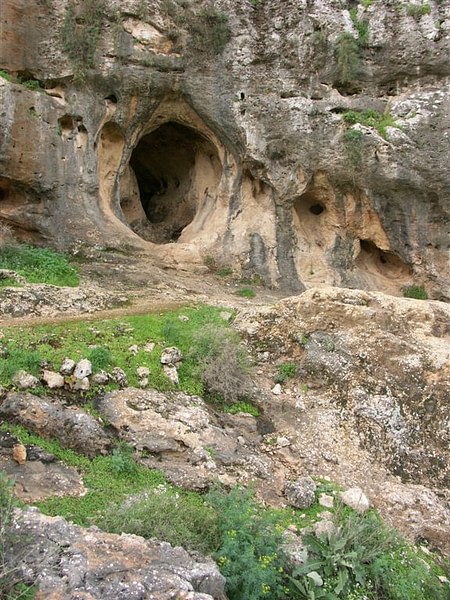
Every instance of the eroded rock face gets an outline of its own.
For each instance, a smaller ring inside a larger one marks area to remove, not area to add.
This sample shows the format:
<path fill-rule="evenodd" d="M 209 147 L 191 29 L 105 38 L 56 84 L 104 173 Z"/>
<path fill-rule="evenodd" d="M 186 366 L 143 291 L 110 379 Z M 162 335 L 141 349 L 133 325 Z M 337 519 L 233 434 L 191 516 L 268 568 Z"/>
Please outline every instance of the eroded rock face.
<path fill-rule="evenodd" d="M 71 524 L 60 517 L 49 517 L 41 514 L 37 509 L 32 508 L 22 512 L 16 511 L 14 534 L 14 547 L 8 549 L 8 558 L 16 568 L 19 563 L 20 578 L 27 583 L 37 585 L 36 599 L 68 600 L 75 597 L 82 597 L 90 600 L 112 598 L 119 600 L 139 599 L 143 600 L 183 598 L 187 600 L 225 600 L 225 580 L 212 560 L 201 558 L 194 559 L 181 547 L 173 548 L 170 544 L 126 534 L 118 535 L 104 533 L 94 527 L 87 529 Z"/>
<path fill-rule="evenodd" d="M 110 446 L 110 438 L 96 420 L 90 415 L 78 408 L 72 407 L 66 408 L 56 399 L 52 400 L 38 397 L 28 393 L 8 393 L 0 405 L 0 416 L 14 422 L 19 423 L 30 430 L 40 435 L 59 440 L 64 447 L 71 448 L 83 454 L 94 456 L 99 453 L 106 453 Z"/>
<path fill-rule="evenodd" d="M 208 256 L 245 274 L 259 274 L 268 284 L 294 290 L 327 283 L 399 293 L 402 287 L 414 281 L 425 284 L 433 298 L 448 298 L 450 294 L 444 273 L 447 266 L 449 175 L 449 54 L 450 6 L 430 1 L 430 14 L 410 16 L 406 6 L 383 0 L 365 8 L 359 4 L 352 21 L 347 0 L 322 1 L 266 0 L 256 5 L 220 0 L 215 8 L 229 19 L 207 21 L 208 3 L 204 0 L 186 8 L 170 2 L 144 7 L 140 0 L 110 1 L 98 12 L 68 0 L 56 4 L 42 3 L 30 10 L 24 1 L 5 1 L 3 29 L 9 43 L 1 45 L 0 67 L 22 80 L 37 79 L 45 90 L 35 91 L 0 77 L 2 143 L 0 147 L 0 218 L 13 226 L 22 238 L 51 241 L 61 247 L 79 249 L 83 244 L 138 249 L 167 264 L 198 264 Z M 357 21 L 368 22 L 368 39 L 361 39 L 354 72 L 346 71 L 341 58 L 343 32 L 358 38 Z M 352 125 L 344 117 L 347 111 L 373 110 L 392 115 L 381 135 L 370 123 Z M 86 37 L 88 22 L 99 35 Z"/>
<path fill-rule="evenodd" d="M 270 308 L 251 311 L 239 316 L 236 324 L 241 332 L 248 335 L 256 349 L 260 347 L 269 352 L 272 360 L 298 363 L 297 377 L 290 385 L 296 387 L 301 397 L 297 414 L 299 419 L 320 437 L 320 421 L 324 418 L 337 437 L 333 441 L 333 455 L 339 451 L 340 443 L 336 440 L 342 437 L 342 448 L 345 444 L 346 431 L 358 436 L 360 445 L 402 480 L 442 488 L 448 487 L 450 480 L 449 430 L 450 310 L 446 304 L 405 299 L 395 299 L 379 293 L 368 293 L 342 289 L 325 288 L 307 291 L 300 296 L 287 299 Z M 327 462 L 338 462 L 339 458 L 327 453 L 327 444 L 322 442 L 321 451 Z M 324 442 L 327 438 L 326 429 L 322 427 Z M 288 400 L 293 404 L 296 398 L 291 395 Z"/>

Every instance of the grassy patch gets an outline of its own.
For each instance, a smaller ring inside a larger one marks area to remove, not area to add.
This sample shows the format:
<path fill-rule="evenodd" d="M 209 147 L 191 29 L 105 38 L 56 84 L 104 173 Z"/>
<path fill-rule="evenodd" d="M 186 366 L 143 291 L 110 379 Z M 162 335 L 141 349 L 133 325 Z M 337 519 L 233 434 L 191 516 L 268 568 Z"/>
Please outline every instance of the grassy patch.
<path fill-rule="evenodd" d="M 232 333 L 225 334 L 228 325 L 220 316 L 221 309 L 207 306 L 197 306 L 163 314 L 138 315 L 119 319 L 14 328 L 4 328 L 2 343 L 7 355 L 0 363 L 0 384 L 8 387 L 15 372 L 23 368 L 38 376 L 40 360 L 47 360 L 50 369 L 58 371 L 65 357 L 69 357 L 76 361 L 87 357 L 91 359 L 95 371 L 117 366 L 125 370 L 130 386 L 138 386 L 137 366 L 147 366 L 150 370 L 150 387 L 163 391 L 173 390 L 173 386 L 164 374 L 160 362 L 160 355 L 163 347 L 175 345 L 183 352 L 185 359 L 179 369 L 180 389 L 193 394 L 202 394 L 204 390 L 199 371 L 199 365 L 208 353 L 208 341 L 198 336 L 199 331 L 208 331 L 208 327 L 214 327 L 214 337 L 221 340 L 220 331 L 228 338 Z M 146 351 L 145 346 L 150 342 L 156 344 L 152 352 Z M 117 389 L 117 384 L 109 383 L 107 389 Z M 132 346 L 137 346 L 137 353 L 128 350 Z M 97 391 L 95 386 L 90 393 Z"/>
<path fill-rule="evenodd" d="M 416 285 L 411 285 L 403 288 L 403 297 L 424 300 L 428 299 L 428 295 L 424 287 Z"/>
<path fill-rule="evenodd" d="M 257 417 L 260 415 L 260 410 L 253 404 L 249 402 L 242 401 L 238 401 L 233 404 L 224 406 L 224 412 L 231 414 L 236 414 L 240 412 L 252 415 L 252 416 Z"/>
<path fill-rule="evenodd" d="M 235 293 L 239 296 L 245 298 L 253 298 L 256 296 L 256 292 L 251 288 L 245 287 L 240 289 Z"/>
<path fill-rule="evenodd" d="M 41 283 L 59 286 L 65 286 L 74 287 L 79 285 L 79 278 L 77 270 L 70 264 L 65 256 L 50 249 L 33 247 L 26 244 L 15 244 L 3 246 L 0 250 L 0 268 L 13 270 L 26 279 L 29 283 Z"/>
<path fill-rule="evenodd" d="M 398 127 L 393 116 L 388 113 L 380 113 L 377 111 L 370 109 L 362 111 L 350 110 L 343 113 L 343 118 L 345 122 L 351 125 L 358 123 L 365 126 L 374 128 L 382 137 L 386 138 L 386 127 Z"/>
<path fill-rule="evenodd" d="M 283 363 L 278 366 L 277 372 L 274 379 L 276 383 L 283 383 L 287 380 L 296 376 L 298 366 L 294 363 Z"/>

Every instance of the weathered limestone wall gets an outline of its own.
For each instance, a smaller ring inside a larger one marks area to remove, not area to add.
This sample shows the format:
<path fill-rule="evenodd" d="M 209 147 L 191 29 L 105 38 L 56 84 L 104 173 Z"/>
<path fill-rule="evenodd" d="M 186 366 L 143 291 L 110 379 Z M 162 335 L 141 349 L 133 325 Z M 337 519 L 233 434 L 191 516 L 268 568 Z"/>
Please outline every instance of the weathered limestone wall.
<path fill-rule="evenodd" d="M 424 284 L 433 298 L 448 299 L 450 184 L 450 87 L 450 4 L 433 0 L 427 3 L 380 0 L 366 7 L 354 0 L 215 0 L 133 0 L 104 2 L 100 0 L 39 0 L 31 11 L 24 1 L 5 0 L 1 28 L 0 68 L 15 78 L 39 81 L 43 90 L 34 91 L 0 77 L 0 219 L 14 227 L 19 236 L 50 242 L 64 248 L 90 244 L 135 249 L 172 264 L 200 264 L 209 256 L 246 274 L 258 273 L 271 285 L 297 291 L 313 285 L 331 284 L 401 293 L 401 287 L 413 283 Z M 347 112 L 370 110 L 390 115 L 383 135 L 368 123 L 351 125 Z"/>

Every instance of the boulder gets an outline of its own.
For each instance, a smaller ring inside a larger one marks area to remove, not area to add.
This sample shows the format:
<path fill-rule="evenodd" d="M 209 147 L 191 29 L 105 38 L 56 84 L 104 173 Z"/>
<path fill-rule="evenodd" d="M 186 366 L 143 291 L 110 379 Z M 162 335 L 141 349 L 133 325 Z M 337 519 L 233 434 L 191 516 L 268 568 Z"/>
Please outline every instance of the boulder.
<path fill-rule="evenodd" d="M 36 387 L 39 383 L 39 379 L 27 372 L 23 370 L 18 370 L 20 371 L 16 372 L 12 379 L 12 382 L 14 386 L 21 390 L 31 389 Z"/>
<path fill-rule="evenodd" d="M 290 506 L 301 509 L 307 508 L 313 504 L 315 500 L 315 495 L 316 485 L 311 477 L 301 477 L 296 480 L 286 482 L 284 488 L 284 494 Z"/>
<path fill-rule="evenodd" d="M 49 389 L 56 389 L 64 387 L 64 383 L 65 383 L 63 375 L 49 370 L 44 370 L 41 375 L 41 379 Z"/>
<path fill-rule="evenodd" d="M 76 379 L 84 379 L 85 377 L 89 377 L 92 373 L 92 366 L 91 362 L 87 359 L 81 359 L 76 365 L 73 374 Z"/>
<path fill-rule="evenodd" d="M 370 505 L 369 499 L 367 497 L 360 488 L 355 487 L 340 493 L 340 498 L 343 503 L 347 506 L 360 513 L 364 513 L 369 509 Z"/>

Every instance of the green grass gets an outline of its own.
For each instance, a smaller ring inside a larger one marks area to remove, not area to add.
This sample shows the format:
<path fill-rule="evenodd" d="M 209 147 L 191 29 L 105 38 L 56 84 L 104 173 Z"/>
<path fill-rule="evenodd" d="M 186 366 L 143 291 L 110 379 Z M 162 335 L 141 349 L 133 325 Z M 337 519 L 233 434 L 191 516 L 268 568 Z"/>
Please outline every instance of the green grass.
<path fill-rule="evenodd" d="M 23 368 L 38 376 L 40 359 L 48 361 L 50 369 L 58 371 L 65 357 L 69 357 L 76 361 L 88 357 L 92 360 L 94 371 L 116 366 L 121 368 L 126 372 L 130 386 L 138 386 L 137 367 L 146 365 L 150 370 L 150 387 L 163 391 L 175 389 L 164 374 L 160 364 L 160 353 L 164 347 L 175 345 L 180 348 L 186 358 L 179 369 L 180 389 L 188 393 L 203 394 L 203 386 L 198 371 L 198 363 L 203 355 L 201 348 L 199 353 L 194 352 L 197 345 L 201 345 L 195 334 L 213 325 L 217 331 L 226 330 L 229 324 L 220 317 L 221 309 L 201 305 L 162 314 L 136 315 L 119 319 L 46 325 L 30 327 L 3 328 L 4 337 L 2 343 L 8 354 L 0 363 L 0 384 L 9 388 L 13 374 Z M 155 349 L 151 352 L 146 352 L 143 347 L 147 342 L 155 342 Z M 133 345 L 137 345 L 140 350 L 135 355 L 127 349 Z M 117 384 L 109 383 L 107 389 L 117 389 Z M 179 320 L 180 316 L 187 317 L 187 320 Z M 94 394 L 96 390 L 94 386 L 90 393 Z"/>
<path fill-rule="evenodd" d="M 229 405 L 224 405 L 223 410 L 227 413 L 232 414 L 236 414 L 240 412 L 252 415 L 252 416 L 257 417 L 260 415 L 260 410 L 253 404 L 249 402 L 242 401 L 238 401 L 233 404 Z"/>
<path fill-rule="evenodd" d="M 393 116 L 387 112 L 383 113 L 370 109 L 362 111 L 350 110 L 343 113 L 343 118 L 345 122 L 351 125 L 358 123 L 368 127 L 373 127 L 382 137 L 386 138 L 387 133 L 386 128 L 389 127 L 398 127 Z"/>
<path fill-rule="evenodd" d="M 74 287 L 79 285 L 79 276 L 76 268 L 69 264 L 67 258 L 63 255 L 50 249 L 34 247 L 26 244 L 15 244 L 5 246 L 0 249 L 0 268 L 13 270 L 23 277 L 30 283 L 40 283 L 49 284 L 57 286 L 65 286 Z"/>
<path fill-rule="evenodd" d="M 13 78 L 7 71 L 0 69 L 0 77 L 10 82 L 14 81 L 13 80 Z"/>
<path fill-rule="evenodd" d="M 238 296 L 246 298 L 253 298 L 256 296 L 256 292 L 251 288 L 246 287 L 239 289 L 236 293 Z"/>
<path fill-rule="evenodd" d="M 428 294 L 423 286 L 414 285 L 410 285 L 403 289 L 403 297 L 424 300 L 428 299 Z"/>

